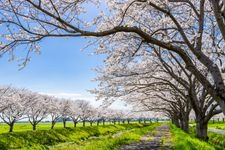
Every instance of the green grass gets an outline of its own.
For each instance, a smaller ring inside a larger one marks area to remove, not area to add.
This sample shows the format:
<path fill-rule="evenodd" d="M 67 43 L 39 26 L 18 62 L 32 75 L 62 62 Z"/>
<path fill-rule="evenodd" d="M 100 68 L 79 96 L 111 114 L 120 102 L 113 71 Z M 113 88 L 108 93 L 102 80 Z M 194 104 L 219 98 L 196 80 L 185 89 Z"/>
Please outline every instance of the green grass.
<path fill-rule="evenodd" d="M 128 130 L 123 131 L 116 134 L 111 134 L 97 138 L 91 139 L 84 142 L 79 145 L 73 144 L 68 145 L 64 145 L 64 147 L 53 148 L 54 150 L 65 149 L 70 150 L 74 150 L 74 146 L 75 147 L 80 150 L 115 150 L 119 148 L 119 146 L 123 145 L 124 144 L 128 144 L 134 142 L 139 141 L 142 136 L 150 132 L 156 128 L 160 124 L 153 124 L 155 125 L 142 126 L 139 128 L 135 128 Z"/>
<path fill-rule="evenodd" d="M 196 138 L 192 135 L 188 134 L 184 132 L 180 129 L 174 126 L 175 125 L 170 125 L 171 130 L 172 134 L 172 140 L 173 146 L 173 150 L 215 150 L 216 148 L 208 143 L 200 140 Z"/>
<path fill-rule="evenodd" d="M 136 129 L 140 130 L 139 133 L 142 133 L 141 128 L 145 129 L 144 124 L 139 124 L 133 123 L 131 124 L 110 125 L 100 126 L 92 126 L 72 128 L 58 128 L 51 130 L 48 129 L 43 126 L 45 125 L 40 126 L 45 130 L 29 131 L 24 131 L 22 130 L 26 130 L 26 124 L 24 124 L 24 128 L 18 131 L 22 131 L 20 132 L 8 133 L 4 133 L 0 134 L 0 149 L 2 150 L 13 149 L 30 149 L 34 150 L 37 149 L 50 149 L 49 147 L 62 143 L 75 143 L 78 145 L 89 145 L 88 143 L 92 143 L 90 142 L 97 140 L 100 145 L 102 140 L 98 141 L 98 137 L 101 139 L 105 139 L 103 143 L 101 144 L 105 144 L 107 140 L 112 135 L 118 132 L 121 132 L 134 129 L 136 130 Z M 128 135 L 125 135 L 124 136 L 124 140 L 126 136 L 127 136 L 128 139 L 130 135 L 131 140 L 132 138 L 137 139 L 134 134 L 132 137 L 132 132 Z M 155 125 L 145 127 L 153 128 Z M 126 133 L 127 132 L 124 132 L 121 136 Z M 96 139 L 92 137 L 97 137 Z M 119 140 L 116 142 L 120 142 Z M 88 142 L 87 144 L 86 141 Z"/>
<path fill-rule="evenodd" d="M 217 122 L 213 124 L 211 121 L 208 125 L 208 127 L 213 128 L 225 130 L 225 123 L 223 122 Z"/>
<path fill-rule="evenodd" d="M 28 123 L 15 123 L 14 128 L 14 132 L 32 131 L 32 125 Z M 42 122 L 37 125 L 37 130 L 49 130 L 51 127 L 51 123 L 47 122 L 46 123 Z M 9 127 L 8 125 L 4 123 L 0 123 L 0 133 L 7 133 L 9 131 Z M 61 122 L 57 122 L 54 128 L 55 129 L 59 129 L 63 128 L 63 123 Z M 72 129 L 73 125 L 74 127 L 73 122 L 67 122 L 66 125 L 67 127 L 71 127 Z M 78 123 L 77 126 L 78 127 L 82 127 L 82 123 Z M 90 126 L 90 123 L 86 123 L 86 126 Z M 108 121 L 107 123 L 106 121 L 105 125 L 109 125 Z M 93 123 L 93 126 L 96 126 L 96 123 Z M 99 124 L 102 125 L 102 124 L 103 123 Z"/>
<path fill-rule="evenodd" d="M 16 132 L 31 131 L 32 131 L 32 125 L 29 123 L 20 123 L 16 122 L 14 126 L 14 130 L 12 131 Z M 51 127 L 51 123 L 49 122 L 42 122 L 37 125 L 37 130 L 49 130 Z M 0 134 L 3 133 L 8 133 L 9 129 L 9 126 L 8 125 L 4 123 L 0 123 Z M 54 129 L 59 129 L 63 128 L 63 123 L 61 122 L 57 122 L 55 125 Z M 73 122 L 69 121 L 66 123 L 66 127 L 70 127 L 73 128 L 74 126 Z M 77 127 L 82 127 L 83 124 L 78 122 Z M 105 125 L 109 125 L 113 123 L 105 122 Z M 90 123 L 87 122 L 85 125 L 86 126 L 90 126 Z M 93 123 L 93 126 L 97 126 L 97 123 Z M 98 125 L 103 125 L 102 122 Z M 130 122 L 133 123 L 139 123 L 137 122 Z M 118 124 L 117 122 L 116 124 Z"/>
<path fill-rule="evenodd" d="M 224 150 L 225 148 L 225 135 L 218 134 L 216 133 L 210 132 L 208 133 L 209 139 L 209 143 L 213 145 L 215 145 L 216 148 L 222 150 L 223 149 Z"/>
<path fill-rule="evenodd" d="M 214 146 L 218 148 L 216 149 L 225 149 L 225 135 L 223 135 L 211 132 L 208 132 L 209 139 L 209 143 L 213 145 L 216 145 Z M 218 129 L 225 130 L 225 122 L 217 122 L 213 123 L 212 120 L 208 125 L 209 128 L 214 128 Z"/>

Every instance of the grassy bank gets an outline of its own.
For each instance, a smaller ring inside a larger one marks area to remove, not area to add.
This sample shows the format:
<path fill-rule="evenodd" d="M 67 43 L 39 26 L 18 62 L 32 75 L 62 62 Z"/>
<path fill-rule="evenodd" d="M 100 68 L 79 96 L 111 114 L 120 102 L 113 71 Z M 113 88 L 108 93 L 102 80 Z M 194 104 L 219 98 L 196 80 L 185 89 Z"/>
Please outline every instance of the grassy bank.
<path fill-rule="evenodd" d="M 196 138 L 192 135 L 188 134 L 184 132 L 180 129 L 174 126 L 175 125 L 170 125 L 171 130 L 172 134 L 173 150 L 213 150 L 218 149 L 208 143 L 200 140 Z"/>
<path fill-rule="evenodd" d="M 218 133 L 208 132 L 208 135 L 209 139 L 208 143 L 214 146 L 215 149 L 220 150 L 225 150 L 225 135 L 219 134 Z M 210 128 L 214 128 L 218 129 L 225 130 L 225 123 L 221 122 L 217 123 L 219 122 L 215 123 L 209 123 L 208 126 Z M 195 125 L 193 125 L 190 129 L 190 133 L 193 138 L 195 135 Z"/>
<path fill-rule="evenodd" d="M 137 128 L 133 128 L 128 130 L 124 130 L 115 134 L 110 134 L 96 138 L 91 138 L 78 144 L 76 143 L 66 143 L 55 146 L 52 147 L 52 150 L 66 150 L 64 149 L 71 150 L 75 150 L 73 149 L 82 150 L 114 150 L 118 149 L 121 145 L 126 144 L 127 144 L 138 141 L 140 140 L 142 136 L 154 130 L 159 124 L 154 123 L 156 124 L 146 125 L 141 125 L 141 126 Z"/>
<path fill-rule="evenodd" d="M 24 132 L 4 133 L 0 134 L 0 149 L 2 150 L 13 149 L 45 149 L 49 149 L 50 146 L 56 145 L 62 143 L 68 143 L 70 142 L 75 143 L 78 145 L 82 145 L 86 142 L 83 141 L 88 141 L 86 145 L 92 141 L 91 138 L 112 135 L 118 132 L 120 132 L 133 129 L 140 129 L 145 128 L 145 125 L 141 124 L 123 124 L 119 125 L 112 125 L 85 127 L 70 128 L 62 129 L 64 128 L 49 130 L 25 131 Z M 157 125 L 153 125 L 149 126 L 149 125 L 146 127 L 152 128 Z M 139 131 L 140 133 L 143 131 Z"/>
<path fill-rule="evenodd" d="M 29 123 L 15 123 L 14 128 L 14 132 L 21 132 L 28 131 L 32 131 L 32 125 Z M 51 123 L 49 122 L 42 122 L 37 125 L 37 130 L 47 130 L 51 129 Z M 8 133 L 9 129 L 9 126 L 8 125 L 4 123 L 0 123 L 0 134 L 3 133 Z M 59 129 L 63 128 L 63 123 L 61 122 L 57 122 L 55 125 L 54 129 Z M 73 122 L 69 122 L 69 120 L 66 124 L 67 127 L 71 128 L 75 127 L 74 126 Z M 82 127 L 82 123 L 78 123 L 77 126 L 78 127 Z M 90 122 L 89 124 L 87 121 L 86 126 L 90 126 Z M 97 126 L 97 124 L 95 123 L 93 123 L 93 126 Z M 109 122 L 106 122 L 105 125 L 109 125 Z M 103 123 L 99 124 L 102 125 L 102 124 Z"/>
<path fill-rule="evenodd" d="M 225 135 L 218 134 L 216 133 L 210 132 L 208 133 L 209 139 L 209 143 L 213 145 L 215 145 L 218 150 L 224 150 L 225 148 Z"/>

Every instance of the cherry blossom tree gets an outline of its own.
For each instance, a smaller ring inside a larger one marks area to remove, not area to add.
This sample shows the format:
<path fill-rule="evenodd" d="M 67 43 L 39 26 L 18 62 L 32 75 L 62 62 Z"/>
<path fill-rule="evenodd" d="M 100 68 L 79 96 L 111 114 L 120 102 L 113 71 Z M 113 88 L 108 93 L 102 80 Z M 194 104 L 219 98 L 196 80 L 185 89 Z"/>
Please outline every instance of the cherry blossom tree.
<path fill-rule="evenodd" d="M 24 92 L 25 94 L 25 90 L 22 90 L 14 88 L 7 88 L 7 99 L 6 97 L 1 99 L 1 103 L 5 105 L 5 109 L 2 110 L 0 114 L 0 118 L 8 125 L 9 125 L 9 132 L 13 132 L 13 129 L 14 125 L 18 120 L 23 119 L 23 118 L 26 113 L 27 107 L 26 109 L 26 104 L 29 103 L 29 100 L 26 100 L 25 97 Z"/>
<path fill-rule="evenodd" d="M 209 92 L 209 93 L 219 104 L 225 114 L 225 87 L 223 79 L 224 65 L 224 42 L 225 38 L 224 23 L 224 0 L 190 0 L 174 3 L 163 0 L 127 0 L 121 1 L 115 0 L 105 1 L 107 10 L 94 18 L 92 23 L 79 18 L 86 12 L 84 4 L 99 5 L 100 1 L 96 0 L 58 1 L 47 1 L 17 0 L 13 1 L 7 0 L 0 1 L 1 17 L 0 24 L 6 28 L 2 35 L 1 54 L 8 52 L 14 55 L 14 50 L 21 45 L 28 45 L 28 50 L 24 64 L 29 60 L 29 54 L 35 51 L 39 52 L 38 43 L 45 38 L 50 37 L 76 37 L 80 36 L 89 37 L 97 37 L 99 47 L 96 52 L 108 54 L 107 62 L 111 62 L 112 66 L 119 66 L 118 63 L 122 62 L 121 57 L 126 56 L 128 60 L 137 58 L 142 53 L 146 51 L 151 52 L 152 45 L 160 48 L 164 51 L 177 53 L 183 61 L 186 69 L 192 73 L 198 80 Z M 206 77 L 193 60 L 194 57 L 210 74 Z M 88 28 L 90 24 L 93 28 Z"/>
<path fill-rule="evenodd" d="M 61 99 L 60 106 L 60 112 L 63 122 L 63 127 L 66 128 L 66 122 L 70 117 L 72 112 L 71 108 L 72 104 L 71 100 Z"/>
<path fill-rule="evenodd" d="M 71 112 L 72 110 L 71 115 L 71 117 L 74 124 L 74 127 L 76 127 L 78 122 L 80 121 L 81 112 L 81 108 L 79 107 L 79 101 L 77 102 L 78 101 L 74 101 L 73 103 L 72 101 Z"/>
<path fill-rule="evenodd" d="M 80 114 L 80 118 L 83 123 L 83 127 L 85 127 L 86 120 L 87 122 L 89 117 L 90 117 L 92 107 L 91 106 L 89 102 L 84 100 L 77 100 L 76 103 L 77 101 L 78 107 L 79 107 L 81 111 Z"/>
<path fill-rule="evenodd" d="M 33 128 L 33 130 L 36 130 L 36 126 L 45 118 L 47 117 L 48 109 L 49 97 L 44 95 L 41 95 L 37 93 L 29 92 L 31 93 L 26 93 L 26 98 L 30 100 L 30 104 L 29 102 L 27 106 L 26 106 L 28 110 L 27 115 L 29 121 Z"/>
<path fill-rule="evenodd" d="M 60 118 L 61 117 L 60 108 L 61 108 L 60 105 L 60 100 L 54 97 L 49 97 L 49 103 L 48 101 L 49 107 L 48 112 L 46 112 L 50 115 L 51 119 L 51 125 L 52 123 L 51 128 L 52 129 L 53 129 L 56 123 Z"/>

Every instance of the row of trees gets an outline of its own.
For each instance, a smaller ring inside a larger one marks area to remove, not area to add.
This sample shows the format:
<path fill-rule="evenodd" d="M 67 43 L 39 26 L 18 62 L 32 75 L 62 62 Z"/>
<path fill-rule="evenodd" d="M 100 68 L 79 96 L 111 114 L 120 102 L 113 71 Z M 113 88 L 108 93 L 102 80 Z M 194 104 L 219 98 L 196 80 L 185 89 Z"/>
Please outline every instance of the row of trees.
<path fill-rule="evenodd" d="M 208 137 L 207 133 L 209 120 L 215 115 L 222 113 L 225 108 L 223 97 L 224 93 L 218 94 L 223 91 L 224 81 L 224 60 L 223 56 L 224 41 L 220 29 L 217 25 L 217 19 L 215 16 L 215 1 L 207 1 L 203 0 L 197 1 L 191 1 L 187 0 L 186 2 L 175 3 L 171 3 L 164 1 L 135 1 L 128 3 L 127 1 L 116 5 L 120 6 L 116 12 L 123 11 L 123 16 L 124 24 L 129 24 L 127 28 L 129 33 L 124 32 L 113 35 L 109 40 L 107 36 L 101 41 L 100 50 L 104 50 L 109 56 L 105 62 L 105 68 L 96 69 L 100 76 L 95 79 L 100 83 L 98 88 L 92 91 L 100 99 L 105 99 L 110 102 L 119 98 L 134 106 L 134 109 L 161 112 L 167 115 L 177 127 L 182 128 L 185 132 L 189 132 L 189 122 L 190 114 L 193 113 L 196 121 L 196 136 L 201 139 L 207 141 Z M 222 0 L 218 5 L 220 10 L 225 7 Z M 136 25 L 140 26 L 133 29 L 128 27 Z M 130 30 L 134 30 L 135 34 Z"/>
<path fill-rule="evenodd" d="M 9 126 L 9 132 L 12 132 L 15 123 L 21 120 L 28 120 L 32 126 L 35 131 L 37 126 L 43 119 L 51 121 L 51 129 L 53 129 L 55 125 L 58 121 L 62 121 L 65 129 L 67 120 L 72 120 L 75 128 L 78 122 L 82 122 L 84 127 L 86 122 L 90 122 L 91 127 L 94 122 L 96 122 L 98 126 L 100 122 L 105 123 L 106 121 L 115 123 L 118 122 L 122 122 L 126 121 L 128 122 L 136 118 L 141 118 L 146 119 L 150 117 L 148 113 L 133 113 L 129 111 L 115 110 L 101 107 L 97 108 L 93 107 L 88 101 L 82 100 L 70 100 L 57 98 L 53 96 L 44 95 L 27 90 L 14 88 L 10 87 L 0 87 L 0 116 L 1 120 Z"/>
<path fill-rule="evenodd" d="M 195 113 L 197 126 L 196 129 L 196 136 L 207 141 L 207 122 L 214 115 L 222 111 L 225 115 L 225 89 L 224 78 L 225 54 L 224 50 L 225 46 L 225 4 L 224 0 L 185 0 L 179 1 L 157 0 L 105 0 L 103 4 L 104 8 L 91 22 L 81 17 L 88 12 L 88 6 L 101 5 L 102 1 L 96 0 L 67 0 L 63 1 L 53 0 L 46 1 L 40 0 L 0 0 L 0 24 L 7 29 L 2 32 L 1 54 L 8 52 L 14 56 L 14 52 L 16 48 L 22 45 L 26 45 L 28 52 L 24 61 L 24 66 L 29 59 L 30 52 L 41 50 L 38 46 L 39 42 L 45 38 L 50 37 L 96 37 L 92 43 L 98 46 L 96 53 L 103 53 L 107 55 L 105 68 L 98 70 L 101 75 L 97 80 L 101 82 L 100 87 L 92 92 L 111 101 L 112 100 L 119 97 L 129 103 L 135 104 L 140 109 L 161 111 L 167 114 L 177 126 L 181 126 L 185 131 L 188 131 L 188 117 L 191 110 Z"/>

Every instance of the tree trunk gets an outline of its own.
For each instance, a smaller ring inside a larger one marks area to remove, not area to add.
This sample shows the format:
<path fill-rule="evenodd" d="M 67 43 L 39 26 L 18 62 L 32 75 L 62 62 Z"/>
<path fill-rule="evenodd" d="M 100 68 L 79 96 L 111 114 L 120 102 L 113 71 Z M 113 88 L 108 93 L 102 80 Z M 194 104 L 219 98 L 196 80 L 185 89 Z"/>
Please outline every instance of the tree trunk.
<path fill-rule="evenodd" d="M 74 127 L 78 126 L 77 125 L 77 121 L 74 121 Z"/>
<path fill-rule="evenodd" d="M 182 126 L 182 130 L 186 132 L 187 133 L 189 133 L 189 122 L 186 120 L 182 120 L 181 122 Z"/>
<path fill-rule="evenodd" d="M 97 120 L 97 126 L 99 126 L 99 120 Z"/>
<path fill-rule="evenodd" d="M 105 120 L 103 118 L 103 127 L 105 124 Z"/>
<path fill-rule="evenodd" d="M 31 126 L 33 126 L 33 130 L 36 130 L 36 125 L 38 124 L 35 123 Z"/>
<path fill-rule="evenodd" d="M 53 129 L 56 123 L 57 122 L 53 121 L 52 120 L 51 129 Z"/>
<path fill-rule="evenodd" d="M 208 141 L 208 133 L 207 135 L 208 126 L 207 122 L 204 122 L 203 119 L 197 119 L 196 126 L 196 137 L 202 140 L 207 141 Z"/>
<path fill-rule="evenodd" d="M 83 127 L 85 127 L 85 120 L 83 120 Z"/>
<path fill-rule="evenodd" d="M 93 122 L 91 120 L 90 125 L 91 127 L 93 123 Z"/>
<path fill-rule="evenodd" d="M 172 121 L 172 122 L 176 127 L 180 128 L 181 127 L 178 119 L 173 118 Z"/>
<path fill-rule="evenodd" d="M 187 116 L 187 114 L 183 116 L 180 121 L 181 125 L 181 129 L 187 133 L 189 133 L 189 113 Z"/>
<path fill-rule="evenodd" d="M 13 132 L 14 122 L 10 124 L 9 127 L 10 127 L 9 132 Z"/>
<path fill-rule="evenodd" d="M 63 127 L 66 128 L 66 119 L 63 119 Z"/>
<path fill-rule="evenodd" d="M 217 101 L 219 105 L 221 110 L 222 110 L 222 111 L 225 116 L 225 99 L 223 100 L 224 99 L 220 100 Z"/>

